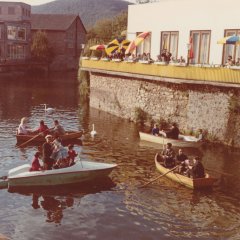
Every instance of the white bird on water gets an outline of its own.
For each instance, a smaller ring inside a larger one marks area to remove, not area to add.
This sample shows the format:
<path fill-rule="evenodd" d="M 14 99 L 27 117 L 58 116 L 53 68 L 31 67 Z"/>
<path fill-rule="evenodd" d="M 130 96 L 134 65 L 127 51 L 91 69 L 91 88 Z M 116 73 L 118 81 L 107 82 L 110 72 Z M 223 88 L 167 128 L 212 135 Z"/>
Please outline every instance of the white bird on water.
<path fill-rule="evenodd" d="M 92 131 L 90 132 L 91 136 L 95 136 L 97 133 L 94 128 L 94 124 L 92 124 Z"/>
<path fill-rule="evenodd" d="M 47 104 L 44 104 L 45 108 L 45 112 L 49 114 L 51 114 L 56 111 L 55 110 L 54 108 L 47 108 Z"/>

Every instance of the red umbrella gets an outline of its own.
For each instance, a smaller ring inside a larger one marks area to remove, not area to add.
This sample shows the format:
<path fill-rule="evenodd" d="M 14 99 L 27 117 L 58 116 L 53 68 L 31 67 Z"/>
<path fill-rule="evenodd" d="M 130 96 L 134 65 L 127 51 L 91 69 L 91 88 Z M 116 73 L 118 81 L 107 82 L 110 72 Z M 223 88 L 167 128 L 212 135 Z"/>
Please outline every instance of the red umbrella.
<path fill-rule="evenodd" d="M 133 52 L 139 44 L 143 42 L 150 34 L 150 32 L 143 32 L 139 34 L 136 38 L 136 39 L 131 42 L 126 50 L 125 54 L 128 54 Z"/>
<path fill-rule="evenodd" d="M 188 55 L 189 59 L 193 59 L 194 58 L 193 45 L 193 41 L 192 36 L 190 36 L 189 43 L 189 51 Z"/>

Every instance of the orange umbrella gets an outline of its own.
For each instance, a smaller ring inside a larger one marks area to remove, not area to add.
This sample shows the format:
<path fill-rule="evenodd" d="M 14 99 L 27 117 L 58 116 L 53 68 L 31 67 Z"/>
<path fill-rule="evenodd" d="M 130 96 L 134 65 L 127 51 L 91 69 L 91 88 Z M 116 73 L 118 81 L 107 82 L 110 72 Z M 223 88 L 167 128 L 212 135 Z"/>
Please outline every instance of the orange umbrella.
<path fill-rule="evenodd" d="M 139 44 L 141 44 L 150 34 L 150 32 L 142 32 L 144 33 L 140 33 L 136 38 L 136 39 L 131 42 L 126 50 L 125 54 L 128 54 L 133 52 Z"/>

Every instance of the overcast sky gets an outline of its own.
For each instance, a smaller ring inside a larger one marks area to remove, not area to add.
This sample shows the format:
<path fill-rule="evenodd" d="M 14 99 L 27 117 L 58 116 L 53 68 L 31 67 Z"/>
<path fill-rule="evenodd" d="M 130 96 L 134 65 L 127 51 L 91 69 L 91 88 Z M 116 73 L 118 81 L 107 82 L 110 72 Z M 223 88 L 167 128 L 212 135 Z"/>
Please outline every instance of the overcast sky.
<path fill-rule="evenodd" d="M 4 0 L 2 1 L 13 2 L 22 2 L 32 5 L 38 5 L 54 1 L 52 0 Z M 135 0 L 134 0 L 126 0 L 124 1 L 135 2 Z"/>

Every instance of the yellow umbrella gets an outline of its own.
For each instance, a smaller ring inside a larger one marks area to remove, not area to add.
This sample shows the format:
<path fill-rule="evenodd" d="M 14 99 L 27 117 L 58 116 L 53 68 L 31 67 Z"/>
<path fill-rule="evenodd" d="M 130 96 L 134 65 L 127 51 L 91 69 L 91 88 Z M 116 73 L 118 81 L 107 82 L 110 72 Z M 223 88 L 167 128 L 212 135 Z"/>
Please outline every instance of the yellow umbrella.
<path fill-rule="evenodd" d="M 114 39 L 114 40 L 110 42 L 107 46 L 105 50 L 108 55 L 116 51 L 120 51 L 119 52 L 123 49 L 125 49 L 126 50 L 130 42 L 131 41 L 124 39 L 126 40 L 118 39 Z"/>

